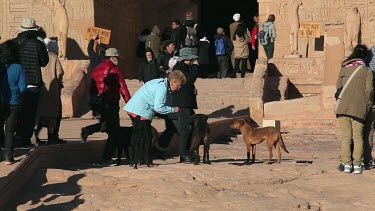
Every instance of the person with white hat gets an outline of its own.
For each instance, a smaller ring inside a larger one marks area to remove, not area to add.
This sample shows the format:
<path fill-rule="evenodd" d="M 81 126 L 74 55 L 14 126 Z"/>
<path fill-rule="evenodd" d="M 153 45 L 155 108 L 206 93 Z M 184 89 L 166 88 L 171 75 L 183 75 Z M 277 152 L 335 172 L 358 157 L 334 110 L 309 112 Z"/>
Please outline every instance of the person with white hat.
<path fill-rule="evenodd" d="M 45 44 L 37 38 L 39 26 L 37 26 L 35 20 L 32 18 L 24 18 L 19 28 L 20 32 L 14 40 L 20 47 L 20 60 L 24 73 L 27 85 L 27 89 L 24 94 L 23 101 L 22 114 L 20 115 L 18 127 L 16 133 L 16 146 L 32 146 L 30 138 L 31 139 L 34 130 L 36 113 L 39 100 L 39 95 L 40 89 L 43 83 L 42 76 L 41 67 L 45 67 L 49 61 L 48 53 Z"/>
<path fill-rule="evenodd" d="M 110 163 L 116 146 L 114 140 L 117 136 L 117 132 L 119 125 L 119 108 L 120 94 L 126 103 L 130 100 L 131 97 L 123 76 L 118 66 L 120 54 L 116 48 L 108 48 L 105 52 L 105 60 L 94 69 L 91 75 L 90 98 L 90 105 L 93 111 L 100 113 L 99 123 L 82 128 L 81 133 L 81 137 L 83 141 L 86 141 L 88 136 L 97 132 L 104 132 L 108 134 L 108 139 L 103 154 L 103 158 L 104 162 Z"/>

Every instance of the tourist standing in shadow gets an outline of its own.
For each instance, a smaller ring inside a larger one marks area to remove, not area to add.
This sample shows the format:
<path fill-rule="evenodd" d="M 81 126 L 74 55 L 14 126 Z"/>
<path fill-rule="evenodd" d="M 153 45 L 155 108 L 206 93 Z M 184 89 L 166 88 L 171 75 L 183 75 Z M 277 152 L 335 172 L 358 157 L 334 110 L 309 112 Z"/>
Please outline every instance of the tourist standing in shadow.
<path fill-rule="evenodd" d="M 27 87 L 22 67 L 19 63 L 19 56 L 20 56 L 18 44 L 11 40 L 4 42 L 0 47 L 0 96 L 2 104 L 1 109 L 2 116 L 0 120 L 0 130 L 3 130 L 4 126 L 4 118 L 5 120 L 5 151 L 4 156 L 5 160 L 5 164 L 9 165 L 15 162 L 13 154 L 14 140 L 14 135 L 16 124 L 17 118 L 19 118 L 22 105 L 22 95 L 26 90 Z"/>
<path fill-rule="evenodd" d="M 42 68 L 43 73 L 42 77 L 44 82 L 41 88 L 36 118 L 36 124 L 35 137 L 38 145 L 44 144 L 39 140 L 38 136 L 42 126 L 46 126 L 48 133 L 48 139 L 47 144 L 60 144 L 67 143 L 59 138 L 59 130 L 62 116 L 61 90 L 63 87 L 63 78 L 64 72 L 61 64 L 57 54 L 58 52 L 58 43 L 47 38 L 43 40 L 45 41 L 47 47 L 49 58 L 49 62 L 46 67 Z"/>
<path fill-rule="evenodd" d="M 175 48 L 175 46 L 173 42 L 169 40 L 165 42 L 165 50 L 163 51 L 158 59 L 157 63 L 159 68 L 160 74 L 160 76 L 164 78 L 167 77 L 168 73 L 170 73 L 169 63 L 170 59 L 174 56 Z"/>
<path fill-rule="evenodd" d="M 160 34 L 160 30 L 159 26 L 155 25 L 152 30 L 151 34 L 147 37 L 147 39 L 145 43 L 145 49 L 150 48 L 151 48 L 154 53 L 154 57 L 157 59 L 159 58 L 160 52 L 161 41 Z"/>
<path fill-rule="evenodd" d="M 222 27 L 218 27 L 217 29 L 217 33 L 214 37 L 215 41 L 215 53 L 219 67 L 219 71 L 217 73 L 217 78 L 219 79 L 226 78 L 227 76 L 228 71 L 230 63 L 230 59 L 234 47 L 232 41 L 226 36 L 225 35 L 224 29 Z"/>
<path fill-rule="evenodd" d="M 259 19 L 259 15 L 257 14 L 256 13 L 253 17 L 254 24 L 252 29 L 251 32 L 251 46 L 249 58 L 252 72 L 254 72 L 255 68 L 256 61 L 258 58 L 258 39 L 259 25 L 258 23 Z"/>
<path fill-rule="evenodd" d="M 37 39 L 39 27 L 36 24 L 34 19 L 30 18 L 24 18 L 19 29 L 21 31 L 14 40 L 20 47 L 20 63 L 24 72 L 27 88 L 23 96 L 23 102 L 21 112 L 18 121 L 18 126 L 16 130 L 16 146 L 33 146 L 31 143 L 31 138 L 33 134 L 34 130 L 36 113 L 39 100 L 40 89 L 43 83 L 42 76 L 41 67 L 45 67 L 49 61 L 48 53 L 45 44 L 41 41 Z"/>
<path fill-rule="evenodd" d="M 155 60 L 154 55 L 152 49 L 148 48 L 146 51 L 144 60 L 139 67 L 138 76 L 139 81 L 142 85 L 151 80 L 158 78 L 160 78 L 160 74 L 159 67 L 158 69 L 156 58 Z"/>
<path fill-rule="evenodd" d="M 181 47 L 181 32 L 180 21 L 178 19 L 174 19 L 172 22 L 172 31 L 171 40 L 175 46 L 176 48 L 177 53 Z"/>
<path fill-rule="evenodd" d="M 249 52 L 249 47 L 248 43 L 250 42 L 250 38 L 247 33 L 246 26 L 245 28 L 244 24 L 239 24 L 233 36 L 234 54 L 235 61 L 234 72 L 235 73 L 239 72 L 239 67 L 241 62 L 241 78 L 244 78 L 247 68 L 247 63 Z"/>

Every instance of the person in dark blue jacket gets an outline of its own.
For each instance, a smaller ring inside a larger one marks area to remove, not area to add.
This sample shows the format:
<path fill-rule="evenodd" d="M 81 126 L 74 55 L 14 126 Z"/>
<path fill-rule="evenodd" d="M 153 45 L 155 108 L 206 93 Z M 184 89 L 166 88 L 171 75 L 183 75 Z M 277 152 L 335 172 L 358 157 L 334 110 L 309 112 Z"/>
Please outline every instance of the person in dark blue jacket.
<path fill-rule="evenodd" d="M 103 61 L 104 56 L 106 48 L 105 44 L 101 43 L 101 41 L 98 35 L 96 34 L 94 34 L 89 42 L 87 49 L 88 55 L 89 55 L 90 65 L 89 73 L 88 74 L 88 78 L 91 78 L 91 73 L 95 68 L 98 65 Z M 95 44 L 96 42 L 98 46 L 99 44 L 98 52 L 95 52 L 94 50 Z"/>
<path fill-rule="evenodd" d="M 9 165 L 15 162 L 13 155 L 13 145 L 16 122 L 22 103 L 22 96 L 23 92 L 27 89 L 25 78 L 22 67 L 19 63 L 19 49 L 18 44 L 13 41 L 9 40 L 4 43 L 0 46 L 0 62 L 2 66 L 3 71 L 6 70 L 6 74 L 5 72 L 0 79 L 0 89 L 3 106 L 8 111 L 5 115 L 5 152 L 4 156 L 5 160 L 5 164 Z M 0 129 L 3 130 L 4 121 L 0 121 Z"/>

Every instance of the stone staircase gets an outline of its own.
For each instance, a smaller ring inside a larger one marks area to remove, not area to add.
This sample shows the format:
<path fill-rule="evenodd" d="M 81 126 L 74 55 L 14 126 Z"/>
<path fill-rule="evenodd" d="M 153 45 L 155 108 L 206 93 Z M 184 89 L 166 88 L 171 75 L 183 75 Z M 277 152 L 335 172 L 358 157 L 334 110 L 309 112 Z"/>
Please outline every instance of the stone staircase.
<path fill-rule="evenodd" d="M 243 79 L 239 78 L 232 78 L 218 79 L 214 78 L 204 79 L 198 78 L 195 84 L 198 91 L 197 99 L 198 107 L 195 113 L 201 113 L 206 114 L 213 118 L 224 117 L 228 117 L 248 115 L 249 113 L 249 100 L 251 89 L 252 74 L 248 74 L 246 78 Z M 142 85 L 136 80 L 126 80 L 127 85 L 129 90 L 132 96 Z M 120 112 L 123 118 L 127 115 L 124 112 Z M 124 107 L 124 102 L 121 102 L 121 106 Z"/>

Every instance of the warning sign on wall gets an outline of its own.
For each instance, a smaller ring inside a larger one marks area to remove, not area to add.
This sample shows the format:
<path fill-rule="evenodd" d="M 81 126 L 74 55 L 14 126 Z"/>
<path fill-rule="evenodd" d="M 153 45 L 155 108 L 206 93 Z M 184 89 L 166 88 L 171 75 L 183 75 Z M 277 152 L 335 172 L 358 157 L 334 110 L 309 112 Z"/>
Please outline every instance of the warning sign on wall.
<path fill-rule="evenodd" d="M 109 44 L 111 34 L 111 30 L 109 30 L 97 27 L 92 26 L 87 29 L 86 36 L 86 40 L 90 40 L 94 34 L 96 34 L 98 35 L 100 39 L 103 44 Z"/>
<path fill-rule="evenodd" d="M 319 38 L 321 35 L 321 31 L 320 33 L 321 27 L 321 23 L 319 22 L 314 22 L 300 21 L 300 24 L 298 36 L 311 37 Z"/>

